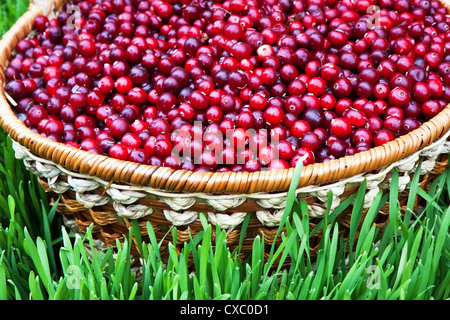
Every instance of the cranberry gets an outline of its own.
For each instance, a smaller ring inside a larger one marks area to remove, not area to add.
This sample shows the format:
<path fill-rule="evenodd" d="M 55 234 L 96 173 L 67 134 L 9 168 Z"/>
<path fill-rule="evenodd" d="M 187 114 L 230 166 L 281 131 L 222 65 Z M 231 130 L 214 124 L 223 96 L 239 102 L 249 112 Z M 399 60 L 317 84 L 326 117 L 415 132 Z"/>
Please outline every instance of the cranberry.
<path fill-rule="evenodd" d="M 277 125 L 283 122 L 284 113 L 281 107 L 277 106 L 268 106 L 264 113 L 264 118 L 268 124 L 273 125 Z"/>
<path fill-rule="evenodd" d="M 249 111 L 242 111 L 238 116 L 236 120 L 236 126 L 239 127 L 247 129 L 253 128 L 254 127 L 254 123 L 255 121 L 253 113 Z"/>
<path fill-rule="evenodd" d="M 126 133 L 128 133 L 130 129 L 130 125 L 128 121 L 123 118 L 119 118 L 115 120 L 114 120 L 109 127 L 110 131 L 113 136 L 114 137 L 118 139 L 123 137 Z"/>
<path fill-rule="evenodd" d="M 320 127 L 325 127 L 326 119 L 323 111 L 319 109 L 317 109 L 309 108 L 305 110 L 303 114 L 302 119 L 308 123 L 312 129 L 314 129 Z"/>
<path fill-rule="evenodd" d="M 403 107 L 407 105 L 410 100 L 410 96 L 408 91 L 404 88 L 400 87 L 395 87 L 389 94 L 389 103 L 394 106 Z"/>
<path fill-rule="evenodd" d="M 313 77 L 309 82 L 307 86 L 307 89 L 308 91 L 316 96 L 320 96 L 321 95 L 325 92 L 326 86 L 325 80 L 321 78 L 317 77 Z"/>
<path fill-rule="evenodd" d="M 336 158 L 339 158 L 345 156 L 347 151 L 347 144 L 341 140 L 337 139 L 336 140 L 332 140 L 328 145 L 328 148 L 330 155 Z"/>
<path fill-rule="evenodd" d="M 264 44 L 257 49 L 257 55 L 259 59 L 259 60 L 263 61 L 267 58 L 274 55 L 275 52 L 272 46 L 267 44 Z"/>
<path fill-rule="evenodd" d="M 315 156 L 313 152 L 309 149 L 303 147 L 296 150 L 296 154 L 291 158 L 290 165 L 292 167 L 294 167 L 298 164 L 296 163 L 302 159 L 303 159 L 302 162 L 303 166 L 306 166 L 315 162 Z"/>
<path fill-rule="evenodd" d="M 43 15 L 40 15 L 36 17 L 34 21 L 34 26 L 38 32 L 44 32 L 46 29 L 48 25 L 49 21 L 48 17 L 47 17 Z"/>
<path fill-rule="evenodd" d="M 275 170 L 288 169 L 290 165 L 289 164 L 287 161 L 280 159 L 273 159 L 268 166 L 269 170 Z"/>
<path fill-rule="evenodd" d="M 189 103 L 196 109 L 201 110 L 206 109 L 209 104 L 209 99 L 205 94 L 200 91 L 196 90 L 191 93 Z"/>
<path fill-rule="evenodd" d="M 349 137 L 352 131 L 352 126 L 349 120 L 348 120 L 344 118 L 336 118 L 331 121 L 330 128 L 331 132 L 337 136 L 341 138 L 345 138 Z"/>
<path fill-rule="evenodd" d="M 261 94 L 254 94 L 249 100 L 249 106 L 256 110 L 264 110 L 266 107 L 268 103 L 268 102 L 265 96 Z M 233 99 L 231 98 L 227 98 L 231 101 Z M 234 104 L 234 99 L 233 102 Z"/>
<path fill-rule="evenodd" d="M 279 158 L 283 160 L 287 161 L 291 159 L 295 153 L 295 149 L 291 142 L 290 142 L 286 140 L 281 140 L 276 146 Z"/>
<path fill-rule="evenodd" d="M 344 118 L 348 120 L 352 126 L 357 127 L 357 128 L 362 127 L 366 124 L 367 120 L 367 116 L 361 110 L 349 109 L 343 113 Z"/>
<path fill-rule="evenodd" d="M 393 133 L 385 129 L 381 129 L 383 130 L 380 130 L 374 135 L 373 140 L 375 147 L 379 146 L 395 139 Z"/>
<path fill-rule="evenodd" d="M 248 59 L 250 56 L 252 52 L 252 48 L 247 44 L 243 42 L 237 42 L 231 49 L 231 53 L 233 57 L 239 60 L 246 59 Z"/>
<path fill-rule="evenodd" d="M 147 153 L 142 149 L 137 148 L 131 150 L 128 155 L 128 160 L 131 161 L 143 164 L 147 164 L 149 160 L 149 157 Z"/>
<path fill-rule="evenodd" d="M 352 141 L 354 145 L 359 145 L 357 144 L 364 143 L 371 144 L 373 137 L 372 133 L 369 130 L 365 128 L 358 128 L 352 135 Z"/>
<path fill-rule="evenodd" d="M 31 125 L 37 126 L 41 120 L 46 119 L 48 115 L 48 114 L 47 110 L 43 107 L 39 105 L 33 105 L 27 112 L 27 118 Z"/>
<path fill-rule="evenodd" d="M 349 97 L 351 95 L 352 91 L 352 85 L 350 81 L 348 79 L 344 78 L 338 78 L 334 83 L 332 89 L 333 87 L 333 93 L 339 98 Z"/>
<path fill-rule="evenodd" d="M 329 83 L 333 83 L 339 77 L 339 73 L 340 73 L 339 69 L 335 64 L 331 63 L 326 63 L 321 69 L 321 75 L 320 73 L 321 78 Z"/>
<path fill-rule="evenodd" d="M 141 141 L 137 134 L 127 132 L 129 133 L 124 134 L 121 139 L 121 144 L 128 148 L 139 148 L 141 145 Z"/>
<path fill-rule="evenodd" d="M 170 132 L 170 125 L 168 121 L 161 118 L 158 118 L 154 120 L 149 124 L 149 129 L 152 135 L 156 137 L 162 134 L 165 134 Z"/>
<path fill-rule="evenodd" d="M 440 112 L 442 108 L 440 104 L 436 101 L 434 100 L 429 100 L 431 101 L 426 101 L 422 106 L 422 113 L 426 118 L 430 118 L 435 116 L 436 115 Z"/>
<path fill-rule="evenodd" d="M 420 127 L 420 122 L 417 120 L 413 118 L 405 118 L 403 121 L 403 126 L 401 130 L 402 134 L 406 134 Z"/>
<path fill-rule="evenodd" d="M 304 148 L 306 148 L 312 151 L 314 151 L 318 150 L 321 146 L 321 141 L 319 137 L 316 133 L 312 132 L 308 132 L 304 134 L 301 141 L 301 146 Z"/>
<path fill-rule="evenodd" d="M 16 99 L 20 99 L 25 97 L 26 93 L 26 89 L 22 81 L 20 80 L 13 80 L 9 82 L 8 82 L 6 86 L 6 90 L 11 97 Z"/>

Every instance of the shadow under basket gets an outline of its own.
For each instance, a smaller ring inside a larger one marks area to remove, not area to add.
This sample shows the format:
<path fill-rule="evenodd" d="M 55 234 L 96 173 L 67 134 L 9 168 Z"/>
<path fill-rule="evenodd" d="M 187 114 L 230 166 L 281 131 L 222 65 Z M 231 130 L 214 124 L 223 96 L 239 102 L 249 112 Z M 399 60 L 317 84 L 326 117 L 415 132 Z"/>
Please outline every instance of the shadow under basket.
<path fill-rule="evenodd" d="M 274 171 L 213 173 L 195 172 L 137 164 L 87 152 L 55 142 L 29 130 L 15 115 L 4 90 L 5 77 L 2 69 L 0 75 L 0 125 L 12 139 L 16 157 L 23 160 L 27 169 L 37 175 L 42 185 L 52 196 L 54 202 L 59 196 L 58 211 L 75 224 L 80 232 L 84 232 L 93 223 L 93 236 L 108 246 L 113 247 L 127 235 L 133 219 L 137 219 L 142 233 L 142 240 L 149 242 L 146 226 L 150 222 L 158 240 L 164 239 L 161 250 L 164 251 L 168 242 L 172 242 L 172 234 L 167 232 L 173 225 L 179 231 L 176 245 L 180 246 L 203 229 L 199 216 L 204 213 L 209 223 L 227 231 L 227 242 L 230 249 L 237 247 L 242 236 L 244 240 L 240 250 L 243 257 L 251 253 L 253 239 L 258 235 L 263 236 L 268 251 L 275 239 L 286 204 L 289 187 L 293 178 L 294 168 Z M 439 114 L 411 132 L 383 145 L 358 154 L 326 162 L 304 166 L 295 191 L 297 197 L 306 201 L 310 218 L 310 230 L 314 229 L 326 212 L 329 190 L 333 191 L 331 211 L 357 191 L 363 182 L 367 182 L 362 220 L 378 191 L 388 192 L 394 170 L 399 172 L 399 203 L 405 208 L 409 193 L 408 184 L 421 160 L 420 187 L 426 190 L 436 176 L 442 174 L 448 166 L 448 157 L 450 150 L 450 105 L 447 105 Z M 4 36 L 0 41 L 0 66 L 6 66 L 18 41 L 29 35 L 32 30 L 34 18 L 41 14 L 49 14 L 61 6 L 62 0 L 41 1 L 39 6 L 32 2 L 28 10 Z M 335 219 L 344 238 L 349 230 L 352 209 L 351 205 Z M 388 218 L 388 205 L 384 205 L 373 222 L 382 228 Z M 313 257 L 319 246 L 321 235 L 318 231 L 310 240 L 310 252 Z M 241 235 L 242 222 L 250 215 L 245 234 Z M 131 254 L 140 255 L 134 242 Z M 422 204 L 418 198 L 414 206 Z"/>

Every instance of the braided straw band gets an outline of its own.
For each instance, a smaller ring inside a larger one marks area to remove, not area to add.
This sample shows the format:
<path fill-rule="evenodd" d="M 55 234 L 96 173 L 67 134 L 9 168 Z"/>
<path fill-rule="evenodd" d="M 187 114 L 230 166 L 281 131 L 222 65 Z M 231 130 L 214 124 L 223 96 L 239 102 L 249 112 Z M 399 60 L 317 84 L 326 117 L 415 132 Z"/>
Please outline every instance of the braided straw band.
<path fill-rule="evenodd" d="M 224 229 L 232 228 L 240 224 L 245 217 L 246 212 L 235 212 L 231 214 L 220 213 L 236 207 L 247 201 L 256 202 L 261 209 L 255 212 L 258 219 L 264 226 L 274 226 L 279 225 L 288 194 L 284 192 L 272 193 L 257 193 L 234 195 L 221 195 L 202 193 L 188 193 L 170 192 L 146 186 L 127 185 L 112 183 L 99 178 L 70 171 L 62 166 L 36 156 L 13 140 L 13 147 L 17 158 L 23 160 L 27 169 L 40 177 L 46 178 L 48 186 L 54 193 L 63 194 L 69 190 L 75 192 L 77 201 L 88 209 L 105 205 L 111 201 L 119 217 L 133 219 L 137 219 L 153 213 L 153 208 L 138 203 L 142 198 L 158 199 L 168 205 L 171 210 L 164 210 L 164 214 L 167 220 L 177 226 L 190 224 L 198 218 L 198 212 L 188 210 L 197 203 L 206 203 L 212 210 L 208 213 L 209 219 L 213 224 L 217 223 Z M 323 204 L 327 203 L 330 189 L 332 193 L 332 210 L 341 203 L 341 196 L 347 188 L 360 185 L 363 181 L 367 180 L 367 191 L 364 202 L 364 209 L 369 207 L 378 191 L 388 189 L 391 181 L 389 174 L 396 168 L 400 174 L 399 187 L 400 193 L 405 189 L 410 180 L 410 175 L 416 168 L 419 158 L 423 158 L 421 169 L 421 176 L 433 171 L 438 155 L 450 153 L 450 143 L 447 139 L 450 135 L 449 130 L 444 136 L 435 142 L 410 156 L 400 160 L 385 167 L 376 173 L 360 174 L 336 182 L 318 186 L 312 185 L 299 188 L 295 190 L 297 197 L 314 196 Z M 322 206 L 309 205 L 310 217 L 321 217 L 326 212 Z M 106 190 L 106 194 L 99 194 L 93 191 L 99 189 Z M 276 209 L 273 214 L 269 209 Z"/>
<path fill-rule="evenodd" d="M 273 171 L 212 173 L 196 172 L 144 165 L 115 159 L 90 153 L 55 142 L 29 130 L 16 116 L 10 107 L 4 89 L 5 80 L 4 73 L 0 71 L 0 124 L 12 139 L 40 158 L 51 162 L 68 171 L 91 177 L 97 181 L 118 181 L 125 184 L 142 186 L 166 192 L 184 192 L 190 194 L 206 193 L 204 194 L 227 195 L 234 194 L 238 195 L 259 193 L 284 192 L 288 190 L 294 172 L 293 168 Z M 306 166 L 301 175 L 298 185 L 302 187 L 327 184 L 382 169 L 416 153 L 444 136 L 450 130 L 450 103 L 436 116 L 417 129 L 386 144 L 357 154 L 326 162 Z M 62 0 L 45 1 L 39 0 L 41 6 L 31 3 L 29 9 L 4 36 L 0 42 L 0 65 L 5 67 L 18 41 L 26 37 L 32 30 L 34 18 L 41 14 L 49 14 L 50 10 L 61 6 Z M 448 7 L 450 1 L 442 1 Z"/>

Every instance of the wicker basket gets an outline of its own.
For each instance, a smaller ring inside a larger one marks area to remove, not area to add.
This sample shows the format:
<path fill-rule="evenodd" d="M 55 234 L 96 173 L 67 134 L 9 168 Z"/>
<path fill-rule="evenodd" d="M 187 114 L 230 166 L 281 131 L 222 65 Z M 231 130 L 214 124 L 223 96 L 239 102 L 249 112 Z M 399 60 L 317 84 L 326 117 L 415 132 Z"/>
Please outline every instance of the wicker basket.
<path fill-rule="evenodd" d="M 275 237 L 286 202 L 287 193 L 295 169 L 253 172 L 202 173 L 136 164 L 78 150 L 45 138 L 31 131 L 14 115 L 4 91 L 5 77 L 2 69 L 0 73 L 0 124 L 12 139 L 17 158 L 22 159 L 29 170 L 38 175 L 44 188 L 56 198 L 62 197 L 58 207 L 59 212 L 75 223 L 82 233 L 92 224 L 95 238 L 112 247 L 126 235 L 133 219 L 137 219 L 141 227 L 143 240 L 147 240 L 146 223 L 150 222 L 158 238 L 162 239 L 171 225 L 178 228 L 178 246 L 203 229 L 199 219 L 199 213 L 205 213 L 210 223 L 219 224 L 222 229 L 227 229 L 229 248 L 238 246 L 242 223 L 245 217 L 251 215 L 241 250 L 244 256 L 251 251 L 252 241 L 256 235 L 263 235 L 267 244 L 271 245 Z M 329 190 L 333 191 L 332 209 L 358 190 L 361 183 L 366 179 L 367 189 L 364 206 L 366 210 L 379 190 L 388 191 L 392 172 L 396 168 L 400 174 L 399 191 L 399 202 L 404 205 L 408 197 L 408 183 L 417 166 L 418 160 L 423 159 L 420 184 L 425 189 L 436 176 L 442 173 L 448 165 L 450 126 L 450 104 L 442 112 L 419 128 L 386 144 L 355 155 L 304 167 L 296 191 L 297 196 L 307 202 L 310 215 L 310 224 L 313 229 L 324 214 Z M 18 41 L 24 38 L 31 32 L 34 19 L 39 14 L 50 14 L 61 6 L 62 0 L 35 0 L 26 12 L 0 41 L 0 66 L 6 66 Z M 337 217 L 341 232 L 345 234 L 349 228 L 351 212 L 351 207 Z M 387 221 L 388 206 L 384 206 L 374 222 L 382 226 Z M 313 255 L 317 249 L 321 235 L 317 233 L 311 241 L 310 250 Z M 172 241 L 170 234 L 165 238 L 164 243 Z M 137 248 L 133 246 L 133 254 L 138 254 Z"/>

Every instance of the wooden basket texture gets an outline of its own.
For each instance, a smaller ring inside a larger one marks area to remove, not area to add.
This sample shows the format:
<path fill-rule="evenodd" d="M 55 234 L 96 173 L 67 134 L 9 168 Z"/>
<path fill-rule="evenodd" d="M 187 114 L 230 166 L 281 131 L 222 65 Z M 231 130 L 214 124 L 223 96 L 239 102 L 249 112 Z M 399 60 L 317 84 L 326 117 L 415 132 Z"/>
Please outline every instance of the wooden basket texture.
<path fill-rule="evenodd" d="M 127 234 L 133 218 L 138 220 L 144 241 L 149 241 L 146 225 L 149 221 L 159 239 L 164 239 L 162 250 L 173 237 L 166 231 L 172 226 L 176 226 L 178 231 L 177 245 L 181 245 L 203 229 L 199 217 L 200 212 L 205 214 L 209 222 L 227 231 L 227 241 L 230 248 L 238 246 L 243 219 L 250 215 L 241 251 L 244 256 L 251 251 L 253 238 L 257 235 L 263 235 L 268 248 L 273 243 L 286 203 L 287 194 L 295 169 L 254 172 L 201 173 L 139 164 L 118 160 L 72 148 L 45 138 L 31 131 L 14 115 L 4 90 L 5 80 L 3 69 L 0 73 L 0 124 L 13 141 L 16 157 L 23 160 L 27 168 L 39 177 L 42 185 L 55 198 L 60 197 L 58 211 L 74 223 L 82 233 L 92 224 L 95 238 L 109 246 L 115 246 L 117 239 L 122 240 Z M 393 169 L 397 169 L 399 173 L 400 205 L 405 206 L 409 191 L 407 185 L 422 158 L 420 186 L 426 190 L 431 181 L 445 170 L 448 165 L 450 126 L 450 104 L 442 112 L 419 128 L 389 143 L 355 155 L 304 167 L 296 190 L 297 198 L 307 200 L 312 230 L 320 220 L 325 212 L 329 189 L 333 191 L 332 209 L 357 191 L 363 181 L 367 180 L 367 190 L 364 203 L 365 213 L 378 191 L 389 191 Z M 6 66 L 18 41 L 31 33 L 35 16 L 42 14 L 50 15 L 61 6 L 62 0 L 36 0 L 30 4 L 29 9 L 0 41 L 0 66 Z M 350 227 L 351 206 L 337 217 L 341 232 L 345 235 Z M 387 204 L 377 216 L 375 221 L 381 228 L 388 218 Z M 318 248 L 321 235 L 317 233 L 310 241 L 310 251 L 313 256 Z M 132 253 L 138 255 L 138 249 L 133 246 Z"/>

